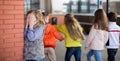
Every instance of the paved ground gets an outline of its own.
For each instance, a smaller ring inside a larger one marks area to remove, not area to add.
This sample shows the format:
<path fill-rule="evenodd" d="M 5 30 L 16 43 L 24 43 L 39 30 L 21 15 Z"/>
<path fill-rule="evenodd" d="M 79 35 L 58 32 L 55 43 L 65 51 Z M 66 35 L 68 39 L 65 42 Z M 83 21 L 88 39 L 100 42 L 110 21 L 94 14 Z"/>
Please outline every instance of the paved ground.
<path fill-rule="evenodd" d="M 65 54 L 66 48 L 64 46 L 64 41 L 60 42 L 60 41 L 55 42 L 57 43 L 57 46 L 55 50 L 57 58 L 57 61 L 64 61 Z M 86 51 L 84 48 L 85 41 L 82 41 L 83 46 L 82 47 L 82 56 L 81 61 L 87 61 L 86 58 L 87 49 Z M 106 58 L 107 60 L 107 56 L 106 52 L 107 54 L 106 50 L 106 48 L 102 53 L 103 61 L 107 61 Z M 120 61 L 120 51 L 119 49 L 116 57 L 116 61 Z M 76 61 L 74 59 L 74 55 L 71 60 L 72 61 Z M 47 56 L 45 59 L 45 61 L 49 61 Z M 92 56 L 93 61 L 95 61 L 93 57 Z M 87 37 L 87 36 L 86 35 L 86 37 Z"/>

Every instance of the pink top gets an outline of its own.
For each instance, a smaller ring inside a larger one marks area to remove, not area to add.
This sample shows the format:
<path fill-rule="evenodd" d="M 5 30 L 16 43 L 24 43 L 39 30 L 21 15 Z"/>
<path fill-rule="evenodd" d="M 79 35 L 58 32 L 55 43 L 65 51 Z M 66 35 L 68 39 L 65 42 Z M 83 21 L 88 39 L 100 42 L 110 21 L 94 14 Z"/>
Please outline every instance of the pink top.
<path fill-rule="evenodd" d="M 93 25 L 88 36 L 88 39 L 87 39 L 85 47 L 89 48 L 88 47 L 91 49 L 96 50 L 103 50 L 107 41 L 108 41 L 108 32 L 107 31 L 95 29 Z"/>

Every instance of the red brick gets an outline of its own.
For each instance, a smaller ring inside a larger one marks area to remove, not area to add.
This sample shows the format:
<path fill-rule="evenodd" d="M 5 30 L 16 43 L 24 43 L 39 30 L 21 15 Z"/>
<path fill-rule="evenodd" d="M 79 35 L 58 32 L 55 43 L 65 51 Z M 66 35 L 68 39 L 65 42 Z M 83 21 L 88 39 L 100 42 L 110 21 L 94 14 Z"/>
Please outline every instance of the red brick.
<path fill-rule="evenodd" d="M 23 14 L 21 15 L 15 15 L 15 18 L 18 19 L 24 19 L 24 15 Z"/>
<path fill-rule="evenodd" d="M 23 51 L 23 47 L 13 47 L 11 48 L 7 48 L 3 51 L 6 52 L 16 52 Z"/>
<path fill-rule="evenodd" d="M 14 15 L 0 15 L 0 19 L 10 19 L 8 20 L 13 19 L 14 19 Z"/>
<path fill-rule="evenodd" d="M 24 28 L 24 24 L 15 24 L 15 28 Z"/>
<path fill-rule="evenodd" d="M 16 61 L 15 57 L 16 58 L 15 56 L 8 56 L 10 57 L 5 57 L 5 61 Z"/>
<path fill-rule="evenodd" d="M 1 39 L 13 38 L 14 38 L 14 34 L 2 34 L 4 35 L 0 36 Z"/>
<path fill-rule="evenodd" d="M 0 50 L 0 53 L 3 53 L 5 51 L 2 47 Z"/>
<path fill-rule="evenodd" d="M 3 30 L 0 30 L 0 34 L 4 33 L 3 32 Z"/>
<path fill-rule="evenodd" d="M 6 5 L 0 5 L 0 9 L 14 9 L 14 6 Z"/>
<path fill-rule="evenodd" d="M 14 52 L 14 48 L 6 48 L 4 52 Z"/>
<path fill-rule="evenodd" d="M 15 46 L 18 47 L 23 47 L 24 45 L 24 43 L 17 43 L 16 41 Z"/>
<path fill-rule="evenodd" d="M 0 4 L 3 4 L 3 1 L 0 1 Z"/>
<path fill-rule="evenodd" d="M 0 0 L 0 61 L 24 61 L 23 58 L 23 52 L 24 40 L 23 36 L 24 24 L 24 0 Z"/>
<path fill-rule="evenodd" d="M 5 58 L 4 57 L 0 57 L 0 60 L 3 61 L 4 61 Z M 2 56 L 1 54 L 0 56 Z"/>
<path fill-rule="evenodd" d="M 1 54 L 0 57 L 0 59 L 3 59 L 4 58 Z"/>
<path fill-rule="evenodd" d="M 24 5 L 24 1 L 15 1 L 7 0 L 9 1 L 4 1 L 4 4 L 9 5 Z"/>
<path fill-rule="evenodd" d="M 8 38 L 10 39 L 5 39 L 4 42 L 6 43 L 10 43 L 15 41 L 15 38 Z"/>
<path fill-rule="evenodd" d="M 22 38 L 16 38 L 19 40 L 14 40 L 15 43 L 24 43 L 24 39 Z"/>
<path fill-rule="evenodd" d="M 17 55 L 15 59 L 17 60 L 15 61 L 23 61 L 23 57 L 25 56 Z"/>
<path fill-rule="evenodd" d="M 24 38 L 15 38 L 14 42 L 17 43 L 24 43 Z"/>
<path fill-rule="evenodd" d="M 25 6 L 15 6 L 15 9 L 22 9 L 23 11 L 24 7 Z"/>
<path fill-rule="evenodd" d="M 14 52 L 7 52 L 3 53 L 4 55 L 2 56 L 7 57 L 14 56 L 15 55 Z"/>
<path fill-rule="evenodd" d="M 5 28 L 4 33 L 9 33 L 7 34 L 14 33 L 23 33 L 23 29 L 6 29 Z"/>
<path fill-rule="evenodd" d="M 24 24 L 24 20 L 22 18 L 21 20 L 17 19 L 15 20 L 4 20 L 4 24 Z"/>
<path fill-rule="evenodd" d="M 0 20 L 0 25 L 4 23 L 2 22 L 4 21 Z"/>
<path fill-rule="evenodd" d="M 15 38 L 17 38 L 22 37 L 23 39 L 23 33 L 18 33 L 20 34 L 15 34 Z"/>
<path fill-rule="evenodd" d="M 3 43 L 5 44 L 0 44 L 0 49 L 3 48 L 7 48 L 14 47 L 14 43 Z"/>
<path fill-rule="evenodd" d="M 23 49 L 20 50 L 15 52 L 15 56 L 23 56 Z"/>
<path fill-rule="evenodd" d="M 2 56 L 2 58 L 5 52 L 0 52 L 0 53 Z"/>
<path fill-rule="evenodd" d="M 20 56 L 20 60 L 19 57 L 15 59 L 17 60 L 15 61 L 24 61 L 23 58 L 24 60 L 24 56 Z"/>
<path fill-rule="evenodd" d="M 14 47 L 14 43 L 5 43 L 4 46 L 6 48 Z"/>
<path fill-rule="evenodd" d="M 14 50 L 15 52 L 20 51 L 24 52 L 23 51 L 23 48 L 25 47 L 20 47 L 22 46 L 18 47 L 15 47 Z"/>
<path fill-rule="evenodd" d="M 0 44 L 3 44 L 4 42 L 4 40 L 2 39 L 0 39 Z"/>
<path fill-rule="evenodd" d="M 3 14 L 3 10 L 0 10 L 0 14 Z"/>
<path fill-rule="evenodd" d="M 21 44 L 24 40 L 22 36 L 21 38 L 15 38 L 5 39 L 4 41 L 5 43 L 16 42 L 21 42 Z"/>
<path fill-rule="evenodd" d="M 58 19 L 58 20 L 57 24 L 63 24 L 64 22 L 64 15 L 50 15 L 50 18 L 55 17 L 59 18 Z"/>
<path fill-rule="evenodd" d="M 0 49 L 4 49 L 5 48 L 4 43 L 2 44 L 0 44 Z"/>
<path fill-rule="evenodd" d="M 10 29 L 14 28 L 14 25 L 0 25 L 0 29 Z"/>
<path fill-rule="evenodd" d="M 24 10 L 4 10 L 4 14 L 24 14 Z"/>

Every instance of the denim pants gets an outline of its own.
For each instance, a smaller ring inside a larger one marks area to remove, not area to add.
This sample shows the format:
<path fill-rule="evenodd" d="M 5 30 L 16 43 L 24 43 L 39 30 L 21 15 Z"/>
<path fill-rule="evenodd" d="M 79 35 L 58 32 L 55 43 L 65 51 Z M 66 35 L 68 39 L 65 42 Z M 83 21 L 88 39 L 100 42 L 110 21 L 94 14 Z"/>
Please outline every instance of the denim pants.
<path fill-rule="evenodd" d="M 38 60 L 25 60 L 28 61 L 45 61 L 42 59 Z"/>
<path fill-rule="evenodd" d="M 67 49 L 65 57 L 65 61 L 70 61 L 72 55 L 74 55 L 75 59 L 75 61 L 81 61 L 81 47 L 67 47 Z"/>
<path fill-rule="evenodd" d="M 102 61 L 101 50 L 90 50 L 87 54 L 87 61 L 91 61 L 91 56 L 94 55 L 96 61 Z"/>
<path fill-rule="evenodd" d="M 115 56 L 117 52 L 118 49 L 107 49 L 108 59 L 108 61 L 115 61 Z"/>

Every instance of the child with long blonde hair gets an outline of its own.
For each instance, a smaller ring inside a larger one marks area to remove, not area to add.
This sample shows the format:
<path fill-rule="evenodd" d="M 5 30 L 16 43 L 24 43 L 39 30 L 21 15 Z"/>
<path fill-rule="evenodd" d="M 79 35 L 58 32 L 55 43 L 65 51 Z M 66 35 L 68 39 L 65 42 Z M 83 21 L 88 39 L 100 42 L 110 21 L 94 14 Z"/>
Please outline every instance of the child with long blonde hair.
<path fill-rule="evenodd" d="M 57 30 L 63 33 L 65 36 L 64 41 L 65 39 L 65 47 L 67 48 L 65 57 L 65 61 L 70 61 L 71 56 L 74 55 L 75 57 L 75 61 L 81 61 L 81 49 L 82 43 L 81 45 L 81 40 L 85 39 L 82 30 L 83 32 L 83 30 L 79 23 L 75 18 L 73 14 L 66 14 L 64 20 L 64 24 L 56 26 Z"/>
<path fill-rule="evenodd" d="M 28 11 L 26 15 L 26 22 L 24 34 L 24 40 L 25 38 L 24 43 L 24 57 L 26 61 L 43 61 L 44 57 L 45 57 L 44 54 L 44 47 L 42 39 L 43 35 L 44 26 L 45 22 L 44 22 L 42 13 L 38 10 L 37 9 L 33 9 L 33 10 Z"/>

